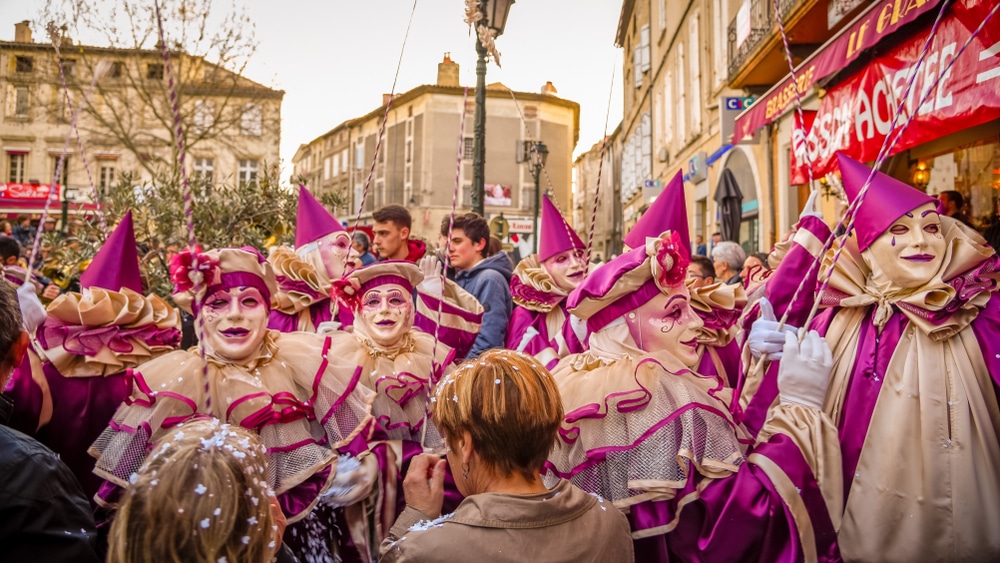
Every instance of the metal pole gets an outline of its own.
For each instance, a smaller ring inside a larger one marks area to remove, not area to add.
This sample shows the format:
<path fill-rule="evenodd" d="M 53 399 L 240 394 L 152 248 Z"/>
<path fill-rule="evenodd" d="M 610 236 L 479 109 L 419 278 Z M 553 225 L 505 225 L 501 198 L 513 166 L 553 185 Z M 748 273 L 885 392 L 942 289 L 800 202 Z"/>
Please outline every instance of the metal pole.
<path fill-rule="evenodd" d="M 487 50 L 477 38 L 476 47 L 478 57 L 476 70 L 477 80 L 475 98 L 474 151 L 473 165 L 472 202 L 472 211 L 485 217 L 484 206 L 485 191 L 484 187 L 485 179 L 484 171 L 485 161 L 485 133 L 486 113 L 485 109 L 486 91 L 486 60 Z"/>
<path fill-rule="evenodd" d="M 535 188 L 535 201 L 533 221 L 533 249 L 535 254 L 537 255 L 540 235 L 538 223 L 539 219 L 540 201 L 540 183 L 539 181 L 541 169 L 540 165 L 532 163 Z"/>

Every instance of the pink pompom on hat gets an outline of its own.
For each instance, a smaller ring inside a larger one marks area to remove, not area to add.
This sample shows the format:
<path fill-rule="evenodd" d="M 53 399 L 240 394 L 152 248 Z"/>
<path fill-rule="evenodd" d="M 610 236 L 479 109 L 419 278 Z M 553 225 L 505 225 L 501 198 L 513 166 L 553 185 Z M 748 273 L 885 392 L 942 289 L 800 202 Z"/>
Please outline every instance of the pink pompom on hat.
<path fill-rule="evenodd" d="M 574 230 L 565 220 L 547 194 L 542 197 L 541 222 L 541 233 L 539 241 L 538 260 L 542 262 L 560 253 L 574 249 L 585 250 L 586 247 Z"/>
<path fill-rule="evenodd" d="M 656 199 L 624 238 L 625 245 L 632 249 L 644 247 L 648 238 L 658 238 L 660 234 L 669 229 L 677 233 L 679 237 L 686 256 L 690 259 L 691 247 L 689 236 L 688 217 L 682 174 L 679 170 Z"/>
<path fill-rule="evenodd" d="M 142 285 L 132 217 L 132 212 L 128 211 L 97 253 L 80 278 L 81 288 L 96 287 L 119 293 L 123 287 L 142 294 Z"/>
<path fill-rule="evenodd" d="M 567 310 L 587 322 L 590 332 L 596 332 L 623 315 L 645 304 L 661 293 L 669 293 L 683 287 L 689 260 L 679 233 L 668 231 L 645 241 L 643 245 L 619 256 L 592 272 L 567 298 Z"/>
<path fill-rule="evenodd" d="M 346 232 L 346 230 L 337 218 L 328 211 L 304 186 L 300 185 L 296 224 L 295 247 L 299 248 L 332 233 L 339 232 Z"/>
<path fill-rule="evenodd" d="M 935 198 L 879 171 L 875 171 L 866 198 L 857 209 L 854 227 L 859 250 L 864 251 L 880 236 L 888 230 L 899 218 L 918 207 L 931 203 L 936 203 Z M 845 193 L 850 203 L 855 202 L 872 171 L 869 167 L 839 152 L 837 157 Z"/>

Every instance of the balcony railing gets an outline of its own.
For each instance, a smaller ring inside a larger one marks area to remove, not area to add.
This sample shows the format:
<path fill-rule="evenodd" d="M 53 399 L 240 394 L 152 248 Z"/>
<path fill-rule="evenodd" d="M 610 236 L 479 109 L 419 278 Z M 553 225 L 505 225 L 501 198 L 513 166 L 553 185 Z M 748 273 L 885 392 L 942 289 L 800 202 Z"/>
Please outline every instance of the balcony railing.
<path fill-rule="evenodd" d="M 733 19 L 728 28 L 728 71 L 730 80 L 740 71 L 746 61 L 754 52 L 761 42 L 770 36 L 777 23 L 773 9 L 773 0 L 749 0 L 749 13 L 738 13 L 737 17 Z M 794 6 L 803 0 L 778 0 L 779 9 L 785 21 Z"/>

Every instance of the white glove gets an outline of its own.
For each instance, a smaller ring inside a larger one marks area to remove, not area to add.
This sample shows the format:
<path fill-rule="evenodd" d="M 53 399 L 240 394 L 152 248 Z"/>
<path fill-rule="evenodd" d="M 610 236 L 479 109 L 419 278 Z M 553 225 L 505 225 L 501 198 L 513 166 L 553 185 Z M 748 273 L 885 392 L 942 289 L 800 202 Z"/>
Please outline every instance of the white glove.
<path fill-rule="evenodd" d="M 417 265 L 423 275 L 423 281 L 417 287 L 417 291 L 422 294 L 437 298 L 439 298 L 443 295 L 442 272 L 441 265 L 436 255 L 431 254 L 425 256 L 420 259 Z"/>
<path fill-rule="evenodd" d="M 775 361 L 781 359 L 785 343 L 785 335 L 790 333 L 794 336 L 798 334 L 798 328 L 787 324 L 783 327 L 782 331 L 778 331 L 778 323 L 774 314 L 772 306 L 766 298 L 760 298 L 759 303 L 761 316 L 753 322 L 747 342 L 754 359 L 763 357 L 767 361 Z"/>
<path fill-rule="evenodd" d="M 799 221 L 803 220 L 805 217 L 812 216 L 822 218 L 822 214 L 816 208 L 816 201 L 819 194 L 819 190 L 812 190 L 803 209 L 799 216 Z"/>
<path fill-rule="evenodd" d="M 815 331 L 810 331 L 800 345 L 794 334 L 785 334 L 784 358 L 780 364 L 778 376 L 778 388 L 782 404 L 794 403 L 822 410 L 823 405 L 833 366 L 832 352 L 825 340 Z"/>
<path fill-rule="evenodd" d="M 17 290 L 18 298 L 23 319 L 23 324 L 28 333 L 33 335 L 38 327 L 42 325 L 46 318 L 46 309 L 40 301 L 31 282 L 25 281 Z"/>

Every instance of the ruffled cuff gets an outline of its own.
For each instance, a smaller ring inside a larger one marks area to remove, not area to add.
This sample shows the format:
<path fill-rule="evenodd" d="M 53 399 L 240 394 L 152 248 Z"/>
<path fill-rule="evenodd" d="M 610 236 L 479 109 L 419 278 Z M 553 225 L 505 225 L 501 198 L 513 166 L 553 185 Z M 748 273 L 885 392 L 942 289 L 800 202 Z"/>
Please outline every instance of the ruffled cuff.
<path fill-rule="evenodd" d="M 313 265 L 300 259 L 293 249 L 286 247 L 279 247 L 272 252 L 268 259 L 274 270 L 279 290 L 276 296 L 276 310 L 289 314 L 297 313 L 309 307 L 318 302 L 329 298 L 329 282 L 317 271 Z"/>

